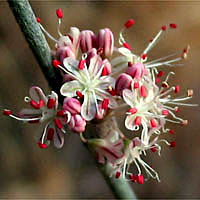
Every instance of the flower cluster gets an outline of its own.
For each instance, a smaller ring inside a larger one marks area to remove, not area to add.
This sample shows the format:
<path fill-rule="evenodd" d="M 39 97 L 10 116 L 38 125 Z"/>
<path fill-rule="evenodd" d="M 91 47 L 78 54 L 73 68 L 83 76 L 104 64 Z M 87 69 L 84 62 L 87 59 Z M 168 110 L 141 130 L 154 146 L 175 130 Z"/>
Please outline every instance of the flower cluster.
<path fill-rule="evenodd" d="M 64 82 L 60 90 L 60 94 L 65 97 L 62 106 L 58 110 L 58 96 L 53 90 L 49 96 L 45 96 L 40 87 L 31 87 L 29 97 L 25 97 L 25 102 L 29 103 L 32 108 L 21 110 L 18 115 L 13 115 L 11 110 L 5 109 L 3 114 L 24 122 L 45 124 L 43 131 L 38 143 L 40 148 L 47 148 L 52 140 L 57 148 L 62 148 L 64 141 L 64 135 L 69 132 L 67 129 L 80 134 L 80 139 L 85 143 L 96 153 L 98 162 L 102 164 L 106 163 L 112 165 L 112 170 L 109 175 L 119 178 L 123 178 L 141 184 L 150 177 L 159 181 L 158 173 L 149 165 L 144 160 L 147 151 L 158 152 L 159 156 L 161 152 L 161 142 L 171 147 L 176 147 L 175 141 L 169 142 L 159 136 L 169 133 L 173 134 L 175 132 L 168 128 L 168 123 L 174 123 L 182 125 L 187 125 L 188 121 L 178 116 L 179 106 L 195 106 L 195 104 L 182 103 L 192 98 L 193 92 L 191 89 L 187 91 L 185 96 L 175 97 L 180 91 L 180 85 L 171 86 L 169 82 L 174 73 L 170 71 L 165 77 L 163 71 L 158 69 L 162 66 L 166 66 L 183 65 L 177 62 L 186 59 L 189 49 L 189 45 L 176 57 L 177 54 L 172 54 L 152 61 L 148 61 L 150 51 L 157 43 L 162 35 L 169 30 L 177 28 L 177 24 L 171 24 L 162 26 L 159 32 L 149 43 L 143 52 L 138 55 L 133 52 L 130 44 L 126 42 L 123 33 L 135 23 L 133 19 L 128 20 L 120 32 L 119 37 L 119 47 L 114 45 L 114 37 L 112 31 L 108 28 L 101 29 L 97 34 L 90 30 L 85 30 L 81 31 L 75 27 L 71 27 L 69 33 L 63 35 L 60 30 L 63 14 L 61 8 L 56 11 L 58 19 L 58 32 L 59 38 L 57 39 L 50 35 L 41 24 L 40 18 L 36 18 L 39 26 L 48 37 L 55 42 L 55 48 L 52 52 L 52 67 L 59 69 Z M 125 127 L 129 130 L 133 132 L 133 137 L 129 138 L 117 128 L 109 127 L 105 133 L 100 135 L 94 134 L 90 139 L 84 136 L 86 125 L 92 122 L 94 123 L 109 120 L 114 117 L 118 116 L 120 111 L 121 116 L 125 115 Z M 134 138 L 136 131 L 140 133 Z"/>

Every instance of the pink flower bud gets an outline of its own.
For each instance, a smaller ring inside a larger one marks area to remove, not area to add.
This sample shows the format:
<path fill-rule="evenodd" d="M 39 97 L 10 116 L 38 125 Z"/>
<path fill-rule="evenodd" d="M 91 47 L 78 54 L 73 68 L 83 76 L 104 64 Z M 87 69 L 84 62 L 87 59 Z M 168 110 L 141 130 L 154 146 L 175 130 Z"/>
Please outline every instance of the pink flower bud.
<path fill-rule="evenodd" d="M 114 46 L 114 39 L 113 34 L 111 30 L 107 28 L 103 29 L 101 29 L 98 34 L 97 39 L 97 44 L 98 48 L 102 48 L 103 50 L 103 56 L 108 57 L 112 55 Z"/>
<path fill-rule="evenodd" d="M 72 115 L 80 113 L 81 109 L 81 104 L 77 99 L 73 98 L 65 98 L 63 104 L 63 109 L 69 111 Z"/>
<path fill-rule="evenodd" d="M 142 78 L 146 72 L 145 66 L 141 63 L 135 63 L 137 64 L 133 64 L 130 68 L 129 66 L 126 72 L 128 74 L 133 77 L 133 78 L 138 79 Z"/>
<path fill-rule="evenodd" d="M 112 73 L 112 67 L 110 63 L 107 59 L 104 59 L 102 63 L 103 65 L 104 63 L 104 67 L 102 71 L 102 76 L 108 75 Z"/>
<path fill-rule="evenodd" d="M 107 113 L 107 109 L 104 109 L 102 105 L 103 102 L 102 101 L 99 105 L 98 103 L 98 112 L 96 114 L 95 118 L 99 120 L 103 119 L 103 118 L 106 114 Z"/>
<path fill-rule="evenodd" d="M 72 47 L 66 46 L 62 46 L 58 48 L 56 52 L 56 56 L 58 60 L 62 63 L 63 63 L 64 58 L 69 57 L 73 58 L 74 59 L 75 59 L 75 55 L 71 48 Z"/>
<path fill-rule="evenodd" d="M 88 30 L 85 30 L 81 32 L 80 35 L 80 47 L 82 51 L 82 53 L 88 52 L 89 50 L 93 48 L 93 44 L 95 39 L 95 35 L 92 31 Z"/>
<path fill-rule="evenodd" d="M 118 95 L 122 95 L 122 91 L 125 89 L 129 89 L 131 87 L 132 79 L 130 75 L 123 73 L 119 75 L 116 81 L 115 88 L 116 92 Z"/>
<path fill-rule="evenodd" d="M 70 129 L 75 132 L 83 132 L 85 131 L 86 121 L 80 116 L 82 115 L 77 114 L 72 116 L 70 121 L 69 124 Z"/>

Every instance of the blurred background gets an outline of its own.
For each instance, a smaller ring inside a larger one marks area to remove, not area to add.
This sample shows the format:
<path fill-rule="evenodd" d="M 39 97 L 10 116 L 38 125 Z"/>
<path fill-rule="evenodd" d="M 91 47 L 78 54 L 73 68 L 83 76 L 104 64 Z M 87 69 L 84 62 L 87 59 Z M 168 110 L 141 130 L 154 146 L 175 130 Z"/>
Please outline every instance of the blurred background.
<path fill-rule="evenodd" d="M 36 15 L 42 19 L 42 23 L 53 36 L 58 37 L 56 32 L 57 20 L 55 13 L 56 8 L 62 8 L 64 13 L 62 32 L 67 34 L 70 26 L 77 26 L 80 30 L 90 29 L 97 33 L 100 28 L 108 27 L 112 29 L 116 38 L 116 46 L 118 46 L 117 39 L 120 30 L 127 19 L 132 18 L 136 21 L 134 26 L 126 32 L 126 37 L 136 53 L 141 53 L 151 38 L 155 35 L 162 25 L 172 23 L 178 23 L 178 28 L 167 33 L 149 55 L 149 59 L 158 58 L 176 52 L 181 52 L 186 45 L 190 43 L 191 49 L 188 59 L 184 62 L 184 67 L 176 67 L 172 69 L 176 74 L 171 80 L 171 84 L 179 84 L 182 89 L 182 95 L 187 89 L 194 88 L 194 94 L 193 103 L 199 103 L 200 95 L 199 90 L 200 62 L 199 58 L 200 40 L 200 3 L 193 1 L 80 1 L 50 1 L 36 1 L 30 1 Z M 79 140 L 78 134 L 66 135 L 64 148 L 58 150 L 52 145 L 47 149 L 41 149 L 36 145 L 41 129 L 36 125 L 24 124 L 1 115 L 0 120 L 0 198 L 25 198 L 45 198 L 49 199 L 64 198 L 72 199 L 77 198 L 103 199 L 108 198 L 114 198 L 97 168 L 94 161 Z M 189 125 L 184 127 L 168 125 L 175 130 L 175 135 L 165 135 L 169 141 L 176 140 L 177 148 L 172 149 L 165 146 L 160 157 L 150 151 L 145 159 L 159 173 L 161 180 L 160 184 L 154 180 L 150 180 L 143 185 L 131 184 L 139 199 L 146 198 L 150 199 L 161 198 L 200 198 L 200 107 L 184 107 L 179 114 L 181 117 L 189 120 Z M 5 0 L 0 2 L 0 108 L 8 108 L 17 111 L 26 106 L 22 98 L 28 95 L 29 88 L 34 85 L 40 86 L 47 94 L 50 90 L 48 85 L 13 16 Z M 125 132 L 124 126 L 120 118 L 121 129 Z M 55 44 L 48 40 L 52 50 Z M 163 67 L 164 72 L 170 71 L 167 67 Z"/>

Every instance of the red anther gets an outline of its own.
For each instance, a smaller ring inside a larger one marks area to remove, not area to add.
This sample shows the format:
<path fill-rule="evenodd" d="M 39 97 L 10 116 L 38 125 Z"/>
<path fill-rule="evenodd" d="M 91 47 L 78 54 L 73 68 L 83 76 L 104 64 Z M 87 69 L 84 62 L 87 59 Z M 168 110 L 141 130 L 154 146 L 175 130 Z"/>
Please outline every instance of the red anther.
<path fill-rule="evenodd" d="M 174 93 L 175 91 L 175 93 L 179 93 L 180 91 L 180 86 L 178 85 L 176 86 L 175 87 Z"/>
<path fill-rule="evenodd" d="M 117 94 L 115 89 L 109 87 L 107 90 L 112 96 L 116 96 Z"/>
<path fill-rule="evenodd" d="M 44 100 L 40 100 L 39 103 L 39 108 L 43 107 L 44 105 Z"/>
<path fill-rule="evenodd" d="M 156 128 L 157 126 L 156 120 L 154 119 L 152 119 L 150 120 L 151 128 Z"/>
<path fill-rule="evenodd" d="M 183 120 L 181 124 L 181 125 L 186 126 L 184 125 L 188 125 L 189 121 L 188 123 L 188 120 Z"/>
<path fill-rule="evenodd" d="M 109 103 L 109 99 L 104 99 L 101 106 L 102 106 L 102 109 L 107 110 Z"/>
<path fill-rule="evenodd" d="M 78 63 L 78 68 L 79 70 L 83 70 L 85 66 L 86 60 L 80 60 L 79 65 Z"/>
<path fill-rule="evenodd" d="M 156 84 L 160 83 L 161 79 L 160 81 L 160 78 L 156 78 L 155 81 Z"/>
<path fill-rule="evenodd" d="M 136 112 L 138 111 L 137 108 L 133 107 L 134 108 L 131 108 L 127 111 L 130 112 L 132 114 L 138 113 Z"/>
<path fill-rule="evenodd" d="M 137 181 L 137 176 L 133 175 L 135 174 L 130 174 L 129 177 L 132 182 L 136 183 Z"/>
<path fill-rule="evenodd" d="M 142 54 L 141 57 L 144 61 L 147 57 L 147 54 Z"/>
<path fill-rule="evenodd" d="M 117 171 L 115 175 L 115 178 L 118 179 L 120 177 L 121 173 L 122 172 Z"/>
<path fill-rule="evenodd" d="M 40 109 L 40 104 L 38 104 L 35 100 L 31 100 L 30 103 L 31 106 L 36 109 Z"/>
<path fill-rule="evenodd" d="M 167 25 L 164 25 L 160 28 L 164 31 L 167 29 Z"/>
<path fill-rule="evenodd" d="M 141 125 L 142 118 L 139 116 L 137 116 L 134 121 L 134 124 L 137 125 Z"/>
<path fill-rule="evenodd" d="M 163 88 L 169 88 L 169 84 L 167 82 L 163 82 L 162 85 Z"/>
<path fill-rule="evenodd" d="M 41 21 L 42 20 L 38 17 L 37 16 L 36 20 L 39 24 Z"/>
<path fill-rule="evenodd" d="M 63 110 L 61 110 L 57 112 L 57 116 L 63 117 L 65 115 L 65 111 Z"/>
<path fill-rule="evenodd" d="M 143 84 L 140 88 L 140 96 L 145 98 L 146 96 L 147 98 L 147 90 L 145 86 Z"/>
<path fill-rule="evenodd" d="M 54 133 L 54 129 L 53 128 L 49 128 L 48 131 L 47 136 L 47 140 L 53 140 Z"/>
<path fill-rule="evenodd" d="M 173 135 L 175 132 L 175 131 L 171 129 L 170 128 L 169 133 Z"/>
<path fill-rule="evenodd" d="M 165 109 L 163 110 L 162 111 L 162 115 L 163 115 L 167 116 L 169 113 L 169 111 Z"/>
<path fill-rule="evenodd" d="M 128 62 L 128 67 L 132 67 L 133 64 L 130 62 Z"/>
<path fill-rule="evenodd" d="M 53 61 L 52 59 L 52 65 L 56 68 L 60 67 L 58 66 L 61 65 L 61 62 L 58 60 L 54 59 Z"/>
<path fill-rule="evenodd" d="M 152 42 L 153 40 L 154 39 L 150 39 L 149 42 Z"/>
<path fill-rule="evenodd" d="M 62 123 L 60 119 L 56 118 L 54 121 L 57 127 L 57 128 L 62 129 L 63 127 Z"/>
<path fill-rule="evenodd" d="M 50 109 L 52 109 L 55 105 L 55 99 L 51 98 L 49 98 L 47 103 L 47 107 Z"/>
<path fill-rule="evenodd" d="M 40 142 L 37 143 L 40 148 L 44 149 L 48 147 L 48 145 L 46 144 L 44 144 Z"/>
<path fill-rule="evenodd" d="M 131 50 L 132 50 L 131 46 L 127 43 L 125 43 L 127 42 L 123 43 L 123 46 L 128 49 Z"/>
<path fill-rule="evenodd" d="M 193 90 L 192 89 L 188 89 L 187 91 L 187 95 L 188 97 L 192 97 L 193 95 Z"/>
<path fill-rule="evenodd" d="M 135 22 L 134 19 L 130 19 L 124 24 L 125 28 L 129 29 L 127 28 L 129 28 L 133 25 L 134 25 Z"/>
<path fill-rule="evenodd" d="M 139 82 L 134 82 L 134 87 L 133 85 L 134 89 L 135 89 L 139 88 Z"/>
<path fill-rule="evenodd" d="M 106 67 L 105 66 L 102 70 L 102 72 L 101 76 L 105 76 L 108 75 L 108 72 Z"/>
<path fill-rule="evenodd" d="M 176 148 L 176 142 L 175 141 L 171 141 L 170 143 L 170 147 L 174 148 L 175 146 Z"/>
<path fill-rule="evenodd" d="M 137 179 L 138 184 L 143 184 L 144 182 L 144 176 L 143 175 L 139 175 L 138 174 Z"/>
<path fill-rule="evenodd" d="M 152 147 L 151 150 L 152 152 L 156 152 L 157 150 L 157 148 L 156 147 Z"/>
<path fill-rule="evenodd" d="M 60 8 L 56 10 L 56 14 L 59 19 L 63 18 L 63 13 L 61 8 Z"/>
<path fill-rule="evenodd" d="M 76 95 L 80 98 L 83 98 L 83 94 L 79 91 L 76 91 Z"/>
<path fill-rule="evenodd" d="M 170 26 L 170 28 L 176 29 L 177 28 L 177 24 L 173 23 L 172 23 L 168 26 Z"/>
<path fill-rule="evenodd" d="M 164 73 L 163 71 L 159 71 L 157 75 L 157 77 L 162 77 Z"/>
<path fill-rule="evenodd" d="M 7 109 L 4 109 L 3 111 L 3 115 L 8 116 L 12 114 L 12 111 Z"/>

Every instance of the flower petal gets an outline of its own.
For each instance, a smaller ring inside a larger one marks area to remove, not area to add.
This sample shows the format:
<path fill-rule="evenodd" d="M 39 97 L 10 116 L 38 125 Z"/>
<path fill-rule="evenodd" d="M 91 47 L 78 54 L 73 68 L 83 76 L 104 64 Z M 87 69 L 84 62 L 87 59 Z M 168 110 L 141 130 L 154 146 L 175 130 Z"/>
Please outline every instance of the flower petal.
<path fill-rule="evenodd" d="M 84 94 L 84 101 L 81 108 L 81 114 L 83 118 L 87 121 L 89 121 L 93 119 L 95 117 L 96 113 L 96 106 L 94 97 L 92 93 L 93 92 L 88 92 Z"/>
<path fill-rule="evenodd" d="M 41 100 L 43 100 L 46 105 L 47 101 L 47 98 L 44 94 L 41 88 L 37 87 L 38 86 L 34 86 L 30 88 L 29 93 L 29 94 L 31 98 L 32 99 L 38 102 Z"/>
<path fill-rule="evenodd" d="M 77 91 L 81 90 L 81 86 L 79 82 L 76 80 L 72 80 L 74 81 L 67 82 L 63 84 L 60 90 L 61 95 L 69 97 L 73 97 L 76 96 L 76 91 Z"/>
<path fill-rule="evenodd" d="M 63 62 L 64 67 L 70 72 L 74 74 L 74 75 L 79 77 L 79 74 L 77 70 L 78 70 L 78 66 L 79 62 L 78 61 L 73 59 L 74 58 L 68 57 L 64 59 Z"/>
<path fill-rule="evenodd" d="M 124 89 L 123 92 L 122 91 L 124 101 L 131 107 L 134 107 L 134 102 L 136 98 L 136 97 L 134 93 L 134 92 L 128 89 Z"/>

